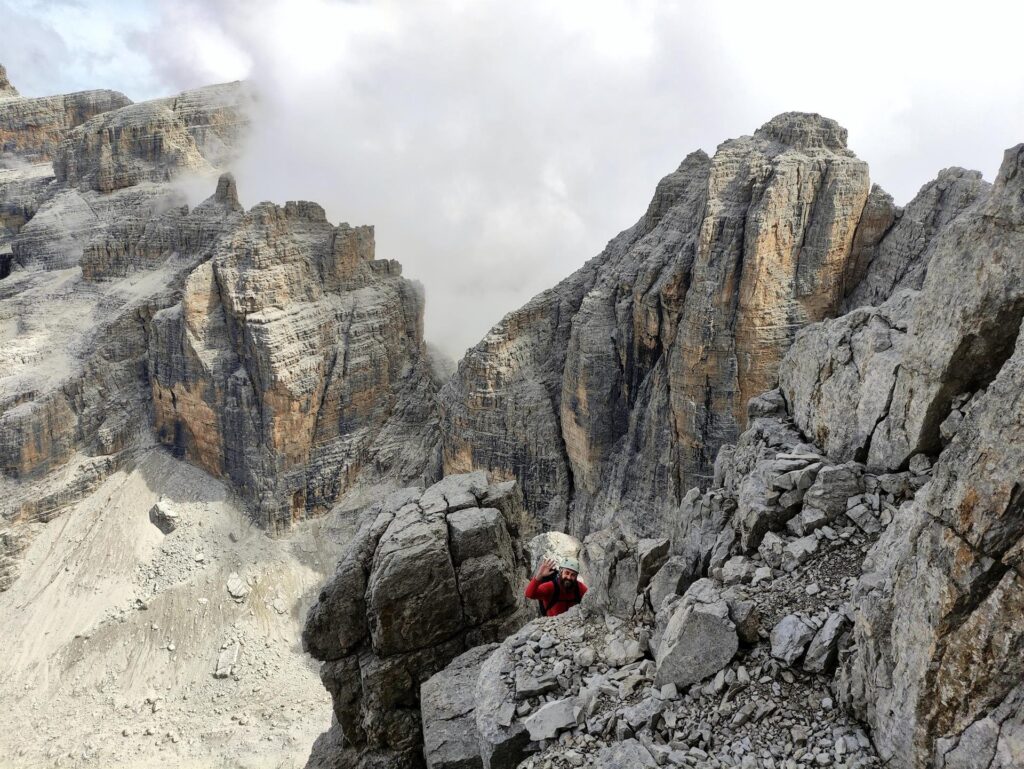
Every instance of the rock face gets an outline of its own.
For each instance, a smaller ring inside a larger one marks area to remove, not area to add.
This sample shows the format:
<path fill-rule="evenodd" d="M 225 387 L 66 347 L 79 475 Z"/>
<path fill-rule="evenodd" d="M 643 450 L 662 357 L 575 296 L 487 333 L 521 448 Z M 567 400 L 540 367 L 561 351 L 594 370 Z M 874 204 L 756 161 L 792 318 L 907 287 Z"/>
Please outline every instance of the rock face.
<path fill-rule="evenodd" d="M 14 98 L 20 95 L 16 88 L 9 81 L 5 67 L 0 64 L 0 99 Z"/>
<path fill-rule="evenodd" d="M 453 701 L 446 694 L 480 665 L 479 655 L 460 658 L 456 670 L 426 686 L 421 696 L 419 685 L 471 646 L 507 636 L 529 618 L 522 596 L 526 581 L 525 541 L 534 533 L 515 483 L 489 484 L 483 472 L 460 476 L 450 476 L 426 490 L 411 488 L 397 492 L 369 510 L 335 576 L 310 610 L 303 635 L 304 649 L 323 662 L 321 676 L 333 699 L 336 723 L 314 747 L 311 766 L 332 766 L 418 766 L 424 748 L 431 766 L 467 766 L 468 742 L 451 728 L 434 721 L 466 718 L 469 708 L 464 695 Z M 419 709 L 422 696 L 430 725 L 421 734 Z M 340 742 L 350 747 L 340 751 L 333 748 Z"/>
<path fill-rule="evenodd" d="M 527 502 L 550 526 L 579 534 L 605 527 L 614 514 L 640 536 L 659 533 L 689 487 L 708 482 L 717 449 L 740 434 L 747 399 L 775 385 L 777 364 L 800 327 L 834 313 L 839 307 L 856 228 L 869 191 L 866 165 L 846 149 L 845 130 L 821 116 L 789 113 L 772 120 L 752 135 L 724 143 L 712 159 L 696 152 L 660 183 L 645 216 L 576 274 L 507 317 L 461 362 L 457 373 L 441 394 L 444 469 L 457 472 L 477 467 L 522 481 Z"/>
<path fill-rule="evenodd" d="M 1007 151 L 995 185 L 936 234 L 929 248 L 930 262 L 920 292 L 899 293 L 876 310 L 859 310 L 832 323 L 815 326 L 802 333 L 784 361 L 780 380 L 798 426 L 823 444 L 833 459 L 860 458 L 872 467 L 899 469 L 916 453 L 936 454 L 942 446 L 941 425 L 950 413 L 955 398 L 987 386 L 1010 355 L 1024 311 L 1024 285 L 1019 267 L 1024 233 L 1020 225 L 1024 212 L 1021 201 L 1023 149 L 1019 146 Z M 807 370 L 816 360 L 822 369 L 814 373 Z M 857 393 L 852 402 L 843 392 Z"/>
<path fill-rule="evenodd" d="M 694 584 L 677 604 L 668 619 L 656 652 L 657 672 L 655 685 L 674 684 L 680 688 L 685 688 L 717 672 L 726 666 L 738 648 L 736 629 L 730 618 L 728 605 L 714 585 L 707 580 L 701 580 Z"/>
<path fill-rule="evenodd" d="M 99 115 L 130 105 L 131 101 L 121 93 L 107 90 L 88 91 L 49 97 L 23 98 L 7 83 L 6 97 L 0 84 L 0 158 L 12 156 L 26 162 L 45 162 L 54 159 L 62 142 L 70 130 Z M 5 74 L 0 80 L 7 82 Z"/>
<path fill-rule="evenodd" d="M 277 532 L 308 514 L 321 513 L 358 482 L 399 484 L 438 474 L 435 386 L 422 339 L 422 291 L 403 277 L 398 262 L 375 259 L 372 227 L 333 226 L 315 203 L 264 204 L 243 211 L 231 176 L 215 174 L 237 155 L 253 95 L 237 82 L 139 104 L 101 93 L 25 100 L 8 91 L 0 103 L 0 136 L 5 152 L 0 173 L 0 532 L 6 543 L 0 558 L 8 583 L 33 523 L 49 521 L 63 507 L 90 492 L 154 438 L 177 454 L 234 483 L 258 522 Z M 176 182 L 203 173 L 216 194 L 190 210 Z"/>
<path fill-rule="evenodd" d="M 148 359 L 156 436 L 181 455 L 246 490 L 266 524 L 278 530 L 310 512 L 323 511 L 366 470 L 407 482 L 431 472 L 433 385 L 423 350 L 421 294 L 417 286 L 402 278 L 400 264 L 374 259 L 372 227 L 331 226 L 320 207 L 310 203 L 264 204 L 242 213 L 228 178 L 224 180 L 214 201 L 225 208 L 222 233 L 210 247 L 210 257 L 187 277 L 181 302 L 153 316 Z M 155 249 L 144 234 L 133 250 L 145 254 Z"/>
<path fill-rule="evenodd" d="M 478 769 L 482 767 L 477 740 L 474 717 L 476 686 L 482 664 L 496 647 L 495 643 L 474 647 L 474 648 L 456 658 L 449 666 L 423 683 L 420 693 L 425 762 L 428 769 Z"/>
<path fill-rule="evenodd" d="M 900 289 L 877 308 L 865 308 L 801 331 L 781 367 L 782 390 L 798 426 L 825 448 L 830 459 L 859 459 L 876 473 L 879 485 L 892 491 L 924 484 L 915 501 L 896 509 L 880 509 L 869 492 L 849 499 L 846 515 L 865 532 L 881 532 L 881 539 L 869 554 L 854 596 L 853 651 L 841 663 L 840 693 L 845 704 L 871 725 L 881 758 L 896 767 L 1012 765 L 1020 760 L 1019 694 L 1020 652 L 1024 639 L 1020 553 L 1024 519 L 1020 498 L 1021 434 L 1020 390 L 1024 362 L 1019 331 L 1024 314 L 1020 276 L 1024 268 L 1023 145 L 1008 150 L 993 187 L 982 186 L 973 175 L 953 174 L 961 211 L 943 220 L 925 251 L 928 269 L 918 289 Z M 918 472 L 931 473 L 930 484 L 918 479 Z"/>
<path fill-rule="evenodd" d="M 255 519 L 273 532 L 332 507 L 345 492 L 378 483 L 392 492 L 357 512 L 359 530 L 307 616 L 302 645 L 319 661 L 336 720 L 311 754 L 310 767 L 795 766 L 987 769 L 1024 766 L 1024 270 L 1024 144 L 1009 150 L 993 185 L 964 169 L 945 169 L 903 210 L 868 180 L 866 166 L 846 148 L 845 130 L 821 116 L 786 113 L 708 156 L 695 152 L 660 183 L 645 215 L 579 271 L 504 319 L 464 360 L 436 399 L 445 366 L 423 343 L 421 292 L 394 261 L 375 259 L 373 227 L 334 225 L 314 202 L 241 206 L 229 166 L 247 124 L 248 89 L 229 83 L 137 105 L 109 91 L 24 100 L 0 72 L 0 591 L 17 581 L 19 560 L 44 524 L 158 443 L 239 489 Z M 521 594 L 529 569 L 546 553 L 578 554 L 590 591 L 581 605 L 560 617 L 534 619 Z M 196 520 L 150 495 L 146 534 L 173 542 Z M 249 662 L 237 638 L 221 646 L 203 674 L 227 685 Z M 240 566 L 226 568 L 217 589 L 231 605 L 254 601 L 262 587 Z M 210 175 L 211 198 L 191 208 L 175 186 L 185 175 Z"/>
<path fill-rule="evenodd" d="M 1024 502 L 1020 474 L 1024 459 L 1021 425 L 1024 418 L 1024 346 L 1019 337 L 1016 350 L 987 389 L 972 404 L 961 427 L 933 469 L 933 479 L 869 555 L 871 567 L 858 588 L 857 652 L 848 665 L 845 693 L 854 709 L 872 725 L 881 755 L 901 767 L 923 767 L 942 760 L 954 746 L 972 744 L 973 766 L 1010 766 L 1022 759 L 1019 686 L 1024 674 L 1021 652 L 1024 645 Z M 972 725 L 987 717 L 993 729 L 981 740 Z"/>
<path fill-rule="evenodd" d="M 942 170 L 936 179 L 924 185 L 915 198 L 903 209 L 894 208 L 891 198 L 879 188 L 873 188 L 859 225 L 854 248 L 855 253 L 847 285 L 851 289 L 844 303 L 846 310 L 866 305 L 878 306 L 900 288 L 921 289 L 926 274 L 936 234 L 950 222 L 977 202 L 991 188 L 978 171 L 967 171 L 960 167 Z"/>

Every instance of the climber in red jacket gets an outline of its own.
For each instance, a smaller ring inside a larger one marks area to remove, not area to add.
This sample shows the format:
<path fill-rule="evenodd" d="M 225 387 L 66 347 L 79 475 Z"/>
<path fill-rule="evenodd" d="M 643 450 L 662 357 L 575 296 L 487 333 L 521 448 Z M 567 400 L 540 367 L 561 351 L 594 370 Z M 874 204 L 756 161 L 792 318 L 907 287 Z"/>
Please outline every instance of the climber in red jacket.
<path fill-rule="evenodd" d="M 526 598 L 539 601 L 542 616 L 555 616 L 563 613 L 580 602 L 587 591 L 587 587 L 578 577 L 580 566 L 575 558 L 563 558 L 556 574 L 556 560 L 545 558 L 541 563 L 526 589 L 525 594 Z"/>

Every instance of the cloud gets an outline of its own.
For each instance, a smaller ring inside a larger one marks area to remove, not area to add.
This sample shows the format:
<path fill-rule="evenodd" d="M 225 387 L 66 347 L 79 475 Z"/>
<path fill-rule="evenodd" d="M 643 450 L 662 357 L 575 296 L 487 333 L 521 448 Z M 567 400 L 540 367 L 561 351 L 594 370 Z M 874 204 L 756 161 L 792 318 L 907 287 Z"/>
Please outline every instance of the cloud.
<path fill-rule="evenodd" d="M 577 268 L 641 215 L 657 181 L 691 151 L 752 131 L 776 113 L 793 109 L 823 112 L 849 127 L 851 147 L 871 164 L 873 177 L 904 203 L 942 167 L 956 164 L 979 168 L 991 179 L 1004 148 L 1023 139 L 1024 91 L 1019 82 L 1015 35 L 1024 22 L 1024 9 L 974 3 L 969 17 L 957 6 L 932 3 L 927 14 L 894 3 L 746 2 L 715 4 L 612 0 L 437 0 L 433 2 L 170 0 L 118 16 L 110 2 L 81 9 L 55 7 L 37 15 L 49 22 L 15 45 L 21 57 L 41 55 L 40 82 L 66 71 L 64 58 L 88 62 L 89 77 L 129 69 L 133 98 L 161 95 L 212 81 L 249 77 L 262 94 L 255 129 L 237 172 L 242 201 L 312 199 L 322 203 L 332 220 L 376 224 L 378 256 L 398 259 L 427 289 L 427 338 L 457 357 L 506 313 Z M 86 35 L 70 35 L 65 20 L 76 19 Z"/>

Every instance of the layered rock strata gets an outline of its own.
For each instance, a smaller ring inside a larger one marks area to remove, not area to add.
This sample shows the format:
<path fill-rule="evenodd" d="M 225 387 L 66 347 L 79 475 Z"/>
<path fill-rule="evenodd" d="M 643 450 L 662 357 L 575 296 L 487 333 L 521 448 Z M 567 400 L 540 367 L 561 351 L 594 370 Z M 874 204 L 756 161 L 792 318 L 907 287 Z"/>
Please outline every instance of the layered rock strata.
<path fill-rule="evenodd" d="M 311 203 L 261 204 L 243 213 L 226 178 L 215 199 L 230 208 L 209 258 L 186 277 L 181 301 L 155 314 L 150 325 L 148 364 L 157 439 L 213 474 L 230 478 L 253 502 L 260 519 L 274 530 L 329 506 L 360 477 L 373 475 L 402 483 L 433 473 L 433 386 L 422 343 L 422 295 L 417 285 L 402 278 L 398 262 L 374 259 L 373 228 L 330 225 L 320 207 Z M 160 252 L 147 235 L 129 249 L 129 256 Z M 184 222 L 176 232 L 194 231 Z"/>
<path fill-rule="evenodd" d="M 515 482 L 489 484 L 484 472 L 449 477 L 425 490 L 414 487 L 396 492 L 367 511 L 363 523 L 339 565 L 335 578 L 327 584 L 309 613 L 303 635 L 304 649 L 323 662 L 320 675 L 333 700 L 335 724 L 314 746 L 309 767 L 422 767 L 424 737 L 420 729 L 420 684 L 470 647 L 505 637 L 529 619 L 522 595 L 527 573 L 524 544 L 534 531 Z M 427 688 L 424 707 L 439 718 L 459 717 L 465 710 L 458 702 L 438 701 L 438 693 Z M 425 734 L 431 752 L 446 754 L 459 751 L 435 730 Z"/>
<path fill-rule="evenodd" d="M 77 104 L 78 96 L 29 101 L 13 95 L 0 102 L 0 124 L 11 130 L 14 166 L 0 171 L 0 448 L 3 568 L 9 579 L 30 526 L 50 519 L 155 438 L 175 453 L 236 484 L 258 522 L 279 531 L 303 516 L 323 511 L 359 481 L 395 485 L 437 475 L 435 384 L 422 340 L 422 290 L 403 278 L 397 261 L 375 259 L 372 227 L 333 226 L 315 203 L 264 204 L 243 211 L 229 175 L 216 182 L 217 168 L 237 156 L 253 96 L 238 83 L 214 86 L 146 103 L 94 100 L 58 120 L 56 104 Z M 178 183 L 199 176 L 218 189 L 206 202 L 190 209 Z M 45 127 L 45 137 L 34 135 L 32 126 Z"/>
<path fill-rule="evenodd" d="M 774 118 L 751 136 L 725 142 L 712 158 L 695 152 L 672 174 L 662 180 L 644 217 L 577 273 L 504 319 L 463 361 L 442 395 L 442 426 L 445 469 L 452 472 L 477 467 L 522 481 L 528 505 L 552 527 L 583 533 L 606 526 L 614 513 L 638 535 L 660 531 L 688 488 L 709 482 L 716 450 L 741 432 L 746 400 L 775 384 L 777 365 L 799 327 L 834 313 L 840 305 L 854 237 L 869 191 L 867 167 L 846 148 L 846 131 L 821 116 L 791 113 Z"/>
<path fill-rule="evenodd" d="M 69 131 L 95 117 L 131 104 L 130 100 L 121 93 L 108 90 L 95 90 L 55 96 L 31 98 L 20 97 L 17 92 L 7 81 L 5 75 L 0 78 L 7 86 L 0 85 L 0 161 L 16 160 L 31 163 L 51 161 L 56 155 L 59 147 Z"/>

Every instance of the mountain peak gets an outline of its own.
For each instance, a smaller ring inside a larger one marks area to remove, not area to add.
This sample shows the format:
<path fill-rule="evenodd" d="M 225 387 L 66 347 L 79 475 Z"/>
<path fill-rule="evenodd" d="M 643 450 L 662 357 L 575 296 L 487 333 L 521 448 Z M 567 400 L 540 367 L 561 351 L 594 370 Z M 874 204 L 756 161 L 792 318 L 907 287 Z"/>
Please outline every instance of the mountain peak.
<path fill-rule="evenodd" d="M 847 130 L 836 121 L 816 113 L 787 112 L 776 116 L 755 131 L 755 136 L 797 148 L 803 149 L 822 148 L 834 150 L 847 150 Z"/>

